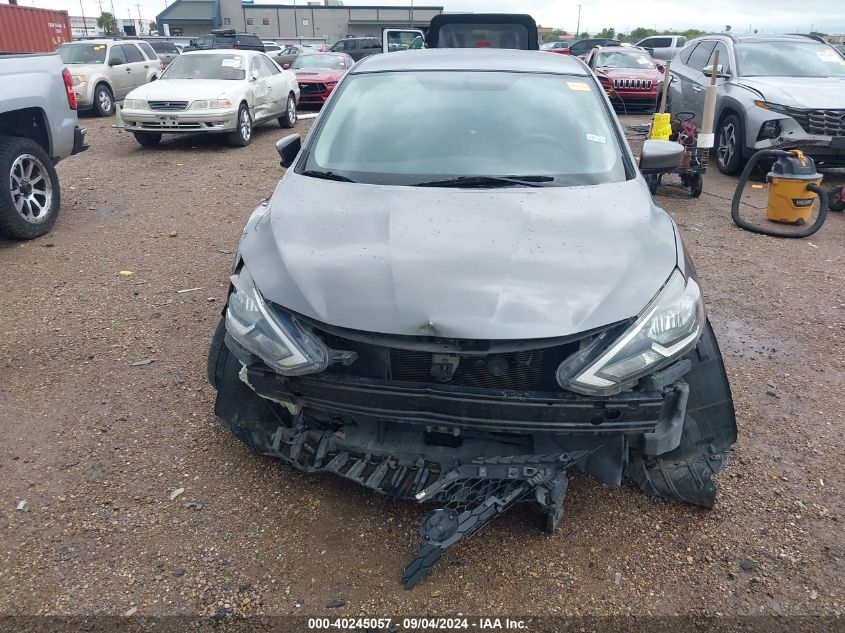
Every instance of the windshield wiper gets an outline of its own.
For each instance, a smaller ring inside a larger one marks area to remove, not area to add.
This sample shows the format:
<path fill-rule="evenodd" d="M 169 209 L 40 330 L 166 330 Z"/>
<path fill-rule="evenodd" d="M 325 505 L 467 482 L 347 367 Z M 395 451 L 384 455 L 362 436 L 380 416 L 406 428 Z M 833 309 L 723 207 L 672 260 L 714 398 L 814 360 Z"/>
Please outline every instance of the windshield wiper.
<path fill-rule="evenodd" d="M 349 178 L 329 171 L 307 170 L 300 173 L 305 176 L 335 181 L 352 183 L 357 182 Z"/>
<path fill-rule="evenodd" d="M 554 182 L 554 177 L 541 175 L 527 175 L 525 176 L 464 176 L 447 179 L 430 181 L 418 183 L 414 186 L 427 187 L 479 188 L 520 187 L 535 187 L 550 186 L 546 183 Z"/>

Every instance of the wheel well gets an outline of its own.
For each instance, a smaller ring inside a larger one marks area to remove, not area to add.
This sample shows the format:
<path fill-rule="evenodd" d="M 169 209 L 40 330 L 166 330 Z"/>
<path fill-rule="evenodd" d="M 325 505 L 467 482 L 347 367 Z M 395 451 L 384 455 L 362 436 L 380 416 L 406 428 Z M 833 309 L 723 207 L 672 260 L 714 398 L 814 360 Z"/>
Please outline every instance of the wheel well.
<path fill-rule="evenodd" d="M 0 134 L 30 138 L 41 146 L 48 155 L 52 156 L 49 130 L 44 112 L 40 109 L 32 107 L 0 114 Z"/>
<path fill-rule="evenodd" d="M 95 92 L 100 85 L 104 85 L 108 89 L 110 93 L 114 96 L 114 92 L 112 88 L 106 80 L 102 79 L 100 80 L 99 80 L 95 86 Z"/>
<path fill-rule="evenodd" d="M 741 116 L 736 110 L 731 107 L 726 107 L 720 114 L 716 126 L 717 130 L 727 116 L 732 115 L 736 116 L 739 120 L 741 125 L 745 126 Z"/>

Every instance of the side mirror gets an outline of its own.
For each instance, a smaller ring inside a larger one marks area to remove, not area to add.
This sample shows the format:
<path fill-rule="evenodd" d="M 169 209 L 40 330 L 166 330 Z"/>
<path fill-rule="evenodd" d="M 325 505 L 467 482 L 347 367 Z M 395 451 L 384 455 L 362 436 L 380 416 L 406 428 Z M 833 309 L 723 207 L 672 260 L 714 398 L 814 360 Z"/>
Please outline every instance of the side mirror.
<path fill-rule="evenodd" d="M 288 70 L 291 68 L 291 64 L 289 63 L 284 63 L 282 67 L 284 70 Z"/>
<path fill-rule="evenodd" d="M 683 161 L 684 151 L 684 147 L 678 143 L 660 140 L 646 140 L 643 145 L 640 157 L 639 167 L 642 174 L 660 174 L 670 172 L 681 167 Z"/>
<path fill-rule="evenodd" d="M 657 69 L 660 73 L 665 74 L 666 66 L 660 63 L 657 63 L 656 66 Z"/>
<path fill-rule="evenodd" d="M 290 167 L 293 163 L 301 150 L 301 136 L 298 134 L 293 134 L 280 139 L 276 144 L 276 148 L 281 158 L 281 165 L 286 168 Z"/>
<path fill-rule="evenodd" d="M 124 63 L 119 60 L 113 59 L 110 59 L 108 63 L 109 66 L 118 66 L 123 64 Z"/>
<path fill-rule="evenodd" d="M 719 78 L 728 78 L 731 76 L 724 72 L 722 63 L 717 66 L 715 75 Z M 709 77 L 713 76 L 713 66 L 707 66 L 702 71 L 705 76 Z"/>

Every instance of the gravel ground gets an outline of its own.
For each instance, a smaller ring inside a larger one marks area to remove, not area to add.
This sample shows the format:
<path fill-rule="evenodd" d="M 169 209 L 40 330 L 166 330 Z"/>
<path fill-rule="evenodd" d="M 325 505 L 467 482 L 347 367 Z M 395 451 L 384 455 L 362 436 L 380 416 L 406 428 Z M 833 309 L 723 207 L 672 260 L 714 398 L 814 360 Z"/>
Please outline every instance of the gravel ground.
<path fill-rule="evenodd" d="M 85 118 L 92 149 L 61 163 L 63 210 L 51 235 L 26 243 L 0 242 L 0 614 L 298 614 L 565 614 L 569 615 L 786 614 L 840 615 L 845 607 L 843 515 L 843 370 L 845 366 L 845 216 L 836 213 L 816 236 L 802 240 L 777 240 L 740 231 L 730 221 L 728 205 L 736 181 L 710 170 L 699 201 L 666 187 L 656 197 L 676 218 L 695 261 L 726 362 L 738 411 L 739 439 L 731 464 L 719 479 L 720 497 L 711 512 L 649 498 L 629 485 L 616 490 L 584 477 L 573 478 L 561 528 L 550 538 L 539 531 L 540 516 L 529 508 L 515 510 L 448 554 L 427 580 L 408 593 L 398 581 L 402 568 L 416 554 L 422 507 L 382 498 L 330 476 L 306 476 L 249 450 L 217 426 L 205 370 L 206 351 L 226 294 L 228 272 L 241 228 L 254 206 L 271 192 L 281 173 L 273 143 L 284 133 L 274 125 L 257 130 L 252 146 L 235 150 L 211 140 L 183 137 L 146 150 L 101 119 Z M 310 122 L 300 121 L 296 131 L 305 133 Z"/>

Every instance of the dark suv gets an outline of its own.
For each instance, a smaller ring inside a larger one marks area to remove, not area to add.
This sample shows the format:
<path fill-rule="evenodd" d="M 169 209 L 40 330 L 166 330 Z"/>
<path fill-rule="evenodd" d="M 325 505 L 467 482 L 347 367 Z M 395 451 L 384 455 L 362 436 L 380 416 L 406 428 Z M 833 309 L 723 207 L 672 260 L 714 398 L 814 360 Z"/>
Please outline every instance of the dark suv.
<path fill-rule="evenodd" d="M 265 52 L 265 46 L 259 37 L 253 34 L 242 33 L 238 33 L 233 29 L 217 29 L 208 34 L 191 41 L 189 45 L 183 49 L 185 52 L 195 50 L 222 49 L 238 49 L 253 50 Z"/>
<path fill-rule="evenodd" d="M 570 55 L 581 56 L 586 56 L 594 47 L 618 47 L 622 44 L 617 40 L 606 38 L 594 38 L 592 39 L 585 39 L 577 41 L 570 46 L 568 50 Z"/>
<path fill-rule="evenodd" d="M 343 52 L 349 55 L 356 61 L 370 55 L 377 54 L 382 52 L 382 43 L 379 38 L 371 37 L 361 37 L 357 38 L 348 38 L 338 41 L 329 49 L 333 52 Z"/>

